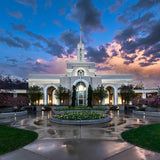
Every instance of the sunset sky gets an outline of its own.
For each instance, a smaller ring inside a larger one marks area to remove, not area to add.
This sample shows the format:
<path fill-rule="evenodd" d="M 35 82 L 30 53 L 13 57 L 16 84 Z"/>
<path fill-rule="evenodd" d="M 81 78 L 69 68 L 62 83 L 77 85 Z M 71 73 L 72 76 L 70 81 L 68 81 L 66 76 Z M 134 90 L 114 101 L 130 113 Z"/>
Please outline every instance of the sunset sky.
<path fill-rule="evenodd" d="M 66 62 L 71 61 L 76 61 L 76 47 L 79 40 L 79 26 L 82 25 L 82 35 L 85 46 L 86 52 L 85 56 L 87 61 L 92 61 L 96 63 L 97 74 L 132 74 L 135 83 L 142 81 L 145 85 L 146 88 L 153 88 L 160 84 L 160 0 L 58 0 L 1 0 L 0 5 L 0 74 L 7 74 L 19 76 L 27 79 L 30 73 L 55 74 L 65 74 L 66 70 Z"/>

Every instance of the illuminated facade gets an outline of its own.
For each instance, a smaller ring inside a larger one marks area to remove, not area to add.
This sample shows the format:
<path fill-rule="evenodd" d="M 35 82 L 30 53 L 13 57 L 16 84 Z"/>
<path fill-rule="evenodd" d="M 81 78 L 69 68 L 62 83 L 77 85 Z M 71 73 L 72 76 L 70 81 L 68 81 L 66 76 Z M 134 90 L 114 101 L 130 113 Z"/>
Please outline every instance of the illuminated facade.
<path fill-rule="evenodd" d="M 75 62 L 69 62 L 67 63 L 66 74 L 30 74 L 28 80 L 29 86 L 37 85 L 43 88 L 43 100 L 40 101 L 40 104 L 46 104 L 44 105 L 50 104 L 57 105 L 60 103 L 58 99 L 56 99 L 55 94 L 54 96 L 55 91 L 59 85 L 61 85 L 66 88 L 72 91 L 72 85 L 76 86 L 76 105 L 81 106 L 86 106 L 88 102 L 87 103 L 88 88 L 89 84 L 91 85 L 94 90 L 98 85 L 103 85 L 107 91 L 109 96 L 105 99 L 103 100 L 102 104 L 114 104 L 112 105 L 122 104 L 118 89 L 122 84 L 123 84 L 127 85 L 132 83 L 132 76 L 130 75 L 96 75 L 95 72 L 96 71 L 94 62 L 86 62 L 84 56 L 85 48 L 83 42 L 82 44 L 81 35 L 81 31 L 80 33 L 80 41 L 77 46 L 77 61 Z M 71 99 L 67 101 L 69 102 L 62 102 L 65 104 L 71 104 Z M 96 104 L 96 100 L 92 102 Z"/>

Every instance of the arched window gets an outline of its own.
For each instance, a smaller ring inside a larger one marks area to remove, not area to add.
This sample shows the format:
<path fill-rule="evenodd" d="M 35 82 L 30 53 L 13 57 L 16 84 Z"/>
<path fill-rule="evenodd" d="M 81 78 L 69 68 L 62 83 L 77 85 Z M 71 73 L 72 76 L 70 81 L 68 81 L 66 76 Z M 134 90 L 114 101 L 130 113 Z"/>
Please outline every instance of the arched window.
<path fill-rule="evenodd" d="M 77 75 L 81 77 L 85 76 L 84 75 L 84 71 L 82 70 L 78 70 L 78 71 Z"/>
<path fill-rule="evenodd" d="M 85 106 L 86 104 L 86 84 L 85 86 L 84 82 L 78 82 L 76 85 L 76 105 L 79 106 Z"/>

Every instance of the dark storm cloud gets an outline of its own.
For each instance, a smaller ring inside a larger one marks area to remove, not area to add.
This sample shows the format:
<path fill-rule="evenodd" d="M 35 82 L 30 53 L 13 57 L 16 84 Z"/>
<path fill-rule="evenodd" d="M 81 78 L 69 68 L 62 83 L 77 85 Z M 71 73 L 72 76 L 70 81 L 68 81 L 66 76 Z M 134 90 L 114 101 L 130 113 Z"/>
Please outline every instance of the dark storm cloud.
<path fill-rule="evenodd" d="M 31 68 L 32 72 L 37 72 L 35 73 L 40 72 L 46 72 L 47 74 L 47 69 L 49 66 L 50 65 L 45 65 L 37 62 L 34 64 L 32 64 L 32 70 Z"/>
<path fill-rule="evenodd" d="M 16 11 L 10 12 L 8 9 L 7 12 L 10 16 L 18 19 L 23 18 L 23 16 L 21 12 L 20 11 Z"/>
<path fill-rule="evenodd" d="M 100 71 L 100 70 L 104 71 L 105 70 L 112 70 L 112 68 L 106 66 L 104 67 L 98 67 L 100 66 L 96 67 L 96 69 Z"/>
<path fill-rule="evenodd" d="M 111 5 L 110 6 L 109 8 L 110 12 L 113 12 L 120 8 L 124 2 L 124 0 L 116 0 L 116 3 Z"/>
<path fill-rule="evenodd" d="M 7 62 L 11 62 L 12 64 L 16 64 L 18 62 L 17 59 L 13 59 L 13 58 L 6 57 Z"/>
<path fill-rule="evenodd" d="M 36 34 L 30 31 L 25 31 L 25 32 L 28 36 L 32 38 L 32 41 L 36 40 L 36 42 L 37 43 L 37 42 L 40 43 L 40 41 L 44 44 L 39 45 L 41 44 L 38 44 L 35 45 L 38 47 L 42 48 L 43 45 L 43 47 L 45 52 L 46 52 L 54 56 L 61 57 L 62 57 L 62 54 L 66 54 L 66 52 L 64 50 L 63 46 L 62 46 L 57 42 L 59 41 L 54 40 L 54 38 L 53 37 L 47 38 L 44 37 L 44 36 Z"/>
<path fill-rule="evenodd" d="M 33 45 L 37 47 L 44 49 L 42 48 L 44 48 L 40 42 L 33 43 Z"/>
<path fill-rule="evenodd" d="M 87 47 L 87 53 L 86 57 L 87 57 L 91 60 L 89 61 L 93 61 L 97 63 L 101 63 L 105 61 L 109 56 L 106 52 L 105 46 L 101 45 L 102 46 L 97 47 L 99 48 Z"/>
<path fill-rule="evenodd" d="M 123 57 L 123 58 L 128 61 L 124 61 L 126 62 L 133 63 L 135 59 L 137 56 L 138 55 L 134 55 L 130 57 L 126 55 Z M 125 64 L 126 64 L 126 63 L 125 62 Z"/>
<path fill-rule="evenodd" d="M 115 50 L 110 51 L 113 53 L 112 56 L 113 57 L 118 55 L 117 51 Z"/>
<path fill-rule="evenodd" d="M 21 48 L 23 47 L 19 44 L 13 39 L 9 37 L 6 37 L 0 36 L 0 42 L 4 42 L 5 43 L 9 46 L 12 47 L 16 47 Z"/>
<path fill-rule="evenodd" d="M 155 45 L 154 45 L 147 50 L 145 51 L 143 55 L 148 57 L 153 56 L 157 57 L 156 56 L 158 55 L 160 59 L 160 43 L 159 43 Z"/>
<path fill-rule="evenodd" d="M 39 41 L 42 41 L 46 43 L 49 41 L 44 37 L 40 35 L 34 33 L 30 31 L 25 31 L 26 34 L 30 37 Z"/>
<path fill-rule="evenodd" d="M 160 3 L 160 0 L 139 0 L 138 3 L 129 7 L 126 8 L 129 9 L 133 11 L 136 11 L 140 9 L 148 9 Z"/>
<path fill-rule="evenodd" d="M 16 0 L 16 2 L 17 2 L 24 5 L 29 6 L 31 6 L 34 10 L 35 13 L 36 11 L 36 9 L 38 5 L 37 4 L 36 0 Z"/>
<path fill-rule="evenodd" d="M 102 16 L 100 11 L 94 6 L 91 0 L 78 0 L 76 4 L 77 5 L 74 5 L 72 10 L 70 11 L 72 12 L 70 16 L 71 19 L 78 20 L 79 24 L 83 26 L 82 27 L 84 26 L 84 30 L 85 34 L 87 34 L 91 32 L 92 31 L 104 31 L 105 29 L 105 28 L 102 24 L 101 20 L 101 16 Z"/>
<path fill-rule="evenodd" d="M 136 30 L 131 26 L 128 26 L 127 28 L 122 31 L 121 32 L 121 33 L 116 35 L 114 38 L 114 39 L 120 43 L 125 41 L 129 38 L 130 38 L 134 35 L 136 34 Z"/>
<path fill-rule="evenodd" d="M 150 62 L 149 62 L 145 62 L 147 63 L 139 63 L 141 67 L 144 67 L 149 66 L 154 64 Z"/>
<path fill-rule="evenodd" d="M 80 38 L 78 34 L 76 34 L 76 32 L 70 30 L 66 30 L 68 31 L 65 31 L 61 34 L 59 40 L 60 38 L 60 41 L 64 43 L 66 47 L 67 45 L 68 49 L 67 51 L 69 54 L 73 52 L 80 40 Z"/>
<path fill-rule="evenodd" d="M 122 47 L 121 48 L 120 50 L 123 55 L 122 57 L 123 59 L 125 54 L 134 54 L 137 49 L 140 51 L 144 50 L 143 58 L 146 57 L 153 57 L 149 59 L 151 60 L 146 61 L 146 63 L 142 63 L 139 65 L 143 66 L 147 66 L 152 65 L 152 61 L 153 62 L 159 61 L 157 55 L 159 55 L 159 51 L 160 47 L 159 48 L 160 40 L 160 19 L 157 19 L 157 13 L 154 9 L 159 6 L 160 0 L 139 0 L 136 5 L 132 5 L 129 7 L 125 8 L 123 13 L 117 17 L 118 21 L 123 23 L 127 25 L 127 27 L 123 30 L 115 35 L 114 40 L 119 43 L 120 43 Z M 133 62 L 128 60 L 124 62 L 126 63 L 125 64 L 131 63 Z"/>
<path fill-rule="evenodd" d="M 27 27 L 23 24 L 17 24 L 11 23 L 13 30 L 18 31 L 23 31 L 27 29 Z"/>
<path fill-rule="evenodd" d="M 13 37 L 15 41 L 18 41 L 16 42 L 22 46 L 22 48 L 27 49 L 31 46 L 30 42 L 29 42 L 26 40 L 22 38 L 17 37 Z"/>
<path fill-rule="evenodd" d="M 117 20 L 122 23 L 127 24 L 128 24 L 128 17 L 124 14 L 120 14 L 119 16 L 118 14 Z"/>
<path fill-rule="evenodd" d="M 0 42 L 6 43 L 7 45 L 11 47 L 15 47 L 27 49 L 31 46 L 30 42 L 23 38 L 13 36 L 12 32 L 8 31 L 5 32 L 8 33 L 4 36 L 1 35 L 0 38 Z"/>
<path fill-rule="evenodd" d="M 48 48 L 47 46 L 46 51 L 50 54 L 54 56 L 60 57 L 61 59 L 62 55 L 62 54 L 66 54 L 63 47 L 56 41 L 50 41 L 48 44 Z"/>

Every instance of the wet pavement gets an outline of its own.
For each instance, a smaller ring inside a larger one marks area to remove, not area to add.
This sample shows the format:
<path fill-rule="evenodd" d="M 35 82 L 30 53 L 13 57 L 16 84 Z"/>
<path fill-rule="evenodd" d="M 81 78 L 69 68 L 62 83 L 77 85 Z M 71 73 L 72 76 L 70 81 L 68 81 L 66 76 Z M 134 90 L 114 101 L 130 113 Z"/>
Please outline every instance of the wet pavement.
<path fill-rule="evenodd" d="M 79 159 L 88 160 L 129 160 L 160 160 L 160 154 L 147 150 L 137 147 L 126 142 L 121 138 L 121 133 L 126 130 L 139 127 L 147 124 L 160 122 L 160 118 L 154 117 L 149 117 L 133 115 L 132 113 L 127 113 L 116 111 L 117 112 L 112 111 L 110 113 L 112 120 L 110 123 L 99 124 L 95 125 L 85 125 L 81 126 L 71 125 L 62 125 L 49 122 L 49 117 L 52 116 L 52 112 L 43 112 L 31 113 L 27 116 L 21 117 L 16 117 L 9 119 L 0 119 L 0 124 L 4 124 L 15 127 L 19 128 L 28 129 L 37 132 L 39 135 L 38 139 L 32 143 L 20 149 L 1 156 L 0 155 L 0 160 L 15 160 L 19 159 L 24 160 L 72 160 L 81 160 Z"/>

